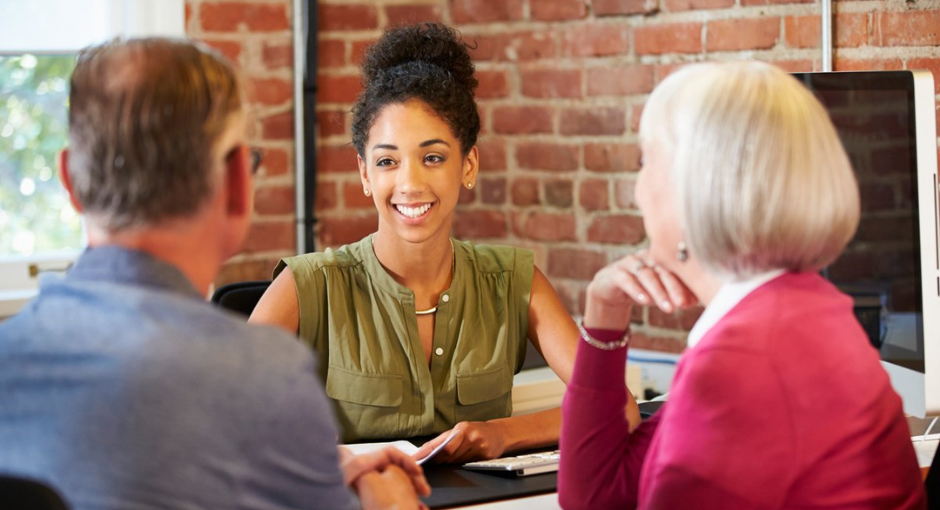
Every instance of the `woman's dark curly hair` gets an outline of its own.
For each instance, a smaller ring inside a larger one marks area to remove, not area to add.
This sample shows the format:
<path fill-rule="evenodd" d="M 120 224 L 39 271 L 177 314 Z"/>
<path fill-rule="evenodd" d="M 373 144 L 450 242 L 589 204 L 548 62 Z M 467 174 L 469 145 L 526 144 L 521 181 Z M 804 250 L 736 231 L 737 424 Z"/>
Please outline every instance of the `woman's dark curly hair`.
<path fill-rule="evenodd" d="M 443 120 L 447 123 L 460 143 L 464 156 L 475 145 L 480 128 L 480 120 L 473 93 L 479 82 L 474 78 L 474 66 L 468 51 L 469 46 L 463 42 L 455 29 L 436 23 L 424 23 L 419 25 L 397 27 L 389 30 L 368 50 L 362 63 L 362 77 L 364 89 L 360 94 L 353 108 L 352 136 L 353 144 L 359 155 L 363 156 L 370 129 L 383 108 L 390 104 L 401 104 L 413 98 L 424 102 Z"/>

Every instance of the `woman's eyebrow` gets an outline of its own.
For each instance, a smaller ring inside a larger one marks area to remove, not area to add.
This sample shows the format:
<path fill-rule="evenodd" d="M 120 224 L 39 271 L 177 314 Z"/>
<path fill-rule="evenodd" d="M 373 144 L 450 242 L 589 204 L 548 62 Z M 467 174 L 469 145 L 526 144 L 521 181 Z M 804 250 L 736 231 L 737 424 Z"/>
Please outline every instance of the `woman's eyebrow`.
<path fill-rule="evenodd" d="M 438 144 L 443 144 L 449 147 L 450 147 L 450 144 L 445 141 L 441 139 L 432 139 L 423 142 L 418 146 L 423 148 L 431 145 Z"/>

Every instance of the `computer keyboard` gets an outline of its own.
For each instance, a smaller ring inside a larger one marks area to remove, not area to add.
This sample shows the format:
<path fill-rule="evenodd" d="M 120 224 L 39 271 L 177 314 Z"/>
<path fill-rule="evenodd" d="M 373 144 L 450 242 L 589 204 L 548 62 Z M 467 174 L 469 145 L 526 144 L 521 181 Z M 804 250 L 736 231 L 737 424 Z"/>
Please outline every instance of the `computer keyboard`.
<path fill-rule="evenodd" d="M 560 450 L 556 450 L 518 455 L 483 461 L 472 462 L 463 465 L 463 469 L 486 471 L 504 474 L 508 474 L 520 477 L 558 471 L 560 456 Z"/>

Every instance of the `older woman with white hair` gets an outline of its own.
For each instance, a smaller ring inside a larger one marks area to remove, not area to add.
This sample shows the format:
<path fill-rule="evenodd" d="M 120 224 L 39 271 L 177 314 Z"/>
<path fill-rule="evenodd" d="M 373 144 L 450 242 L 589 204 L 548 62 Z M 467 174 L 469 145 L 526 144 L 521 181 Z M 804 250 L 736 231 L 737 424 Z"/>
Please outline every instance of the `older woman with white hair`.
<path fill-rule="evenodd" d="M 825 110 L 809 91 L 784 72 L 764 63 L 693 64 L 665 79 L 648 100 L 639 129 L 643 163 L 635 191 L 650 241 L 649 250 L 619 260 L 600 271 L 590 283 L 575 369 L 564 400 L 559 495 L 563 508 L 761 509 L 770 508 L 924 508 L 924 491 L 901 403 L 853 313 L 853 302 L 816 272 L 836 258 L 854 234 L 859 220 L 859 195 L 851 166 Z M 698 302 L 707 306 L 688 338 L 688 347 L 677 369 L 668 401 L 652 419 L 630 426 L 623 412 L 628 396 L 623 383 L 632 305 L 655 305 L 668 312 Z"/>

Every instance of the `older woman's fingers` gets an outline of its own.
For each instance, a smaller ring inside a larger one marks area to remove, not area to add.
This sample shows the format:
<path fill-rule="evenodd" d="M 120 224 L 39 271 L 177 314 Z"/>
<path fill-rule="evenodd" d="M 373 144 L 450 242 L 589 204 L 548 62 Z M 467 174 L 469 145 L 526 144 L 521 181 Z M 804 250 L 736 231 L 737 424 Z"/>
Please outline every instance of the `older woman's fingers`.
<path fill-rule="evenodd" d="M 654 269 L 663 285 L 668 295 L 671 302 L 678 308 L 693 306 L 697 303 L 697 298 L 687 286 L 673 273 L 660 266 L 655 266 Z"/>
<path fill-rule="evenodd" d="M 654 304 L 666 312 L 672 312 L 675 308 L 666 289 L 660 280 L 658 272 L 644 260 L 642 252 L 641 254 L 626 257 L 615 263 L 618 270 L 617 281 L 618 285 L 641 304 Z"/>
<path fill-rule="evenodd" d="M 667 294 L 654 271 L 648 265 L 637 268 L 625 263 L 618 265 L 612 275 L 615 284 L 624 292 L 638 303 L 644 305 L 654 304 L 659 307 L 672 306 L 669 302 Z"/>
<path fill-rule="evenodd" d="M 606 276 L 615 287 L 620 291 L 638 304 L 645 305 L 650 303 L 650 296 L 647 291 L 633 274 L 631 269 L 620 263 L 615 263 L 615 265 L 609 267 Z"/>
<path fill-rule="evenodd" d="M 637 278 L 648 292 L 656 306 L 665 312 L 670 313 L 674 311 L 675 307 L 668 292 L 660 279 L 659 273 L 652 267 L 648 266 L 637 274 Z"/>

